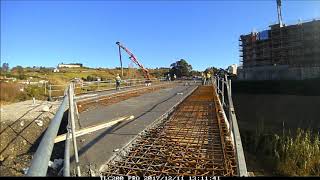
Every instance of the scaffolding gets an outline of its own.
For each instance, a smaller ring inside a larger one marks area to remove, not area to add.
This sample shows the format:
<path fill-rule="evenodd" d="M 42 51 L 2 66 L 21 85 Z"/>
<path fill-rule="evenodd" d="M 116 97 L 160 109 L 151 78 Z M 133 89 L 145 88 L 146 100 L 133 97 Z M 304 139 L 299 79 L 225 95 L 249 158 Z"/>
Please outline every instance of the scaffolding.
<path fill-rule="evenodd" d="M 252 33 L 245 35 L 241 35 L 239 41 L 241 62 L 244 68 L 250 67 L 274 65 L 287 65 L 295 67 L 314 66 L 320 66 L 320 46 L 318 42 L 320 41 L 320 19 L 288 26 L 284 25 L 282 27 L 278 24 L 271 25 L 269 30 L 264 31 L 257 33 Z M 263 32 L 265 32 L 265 37 L 262 37 Z"/>

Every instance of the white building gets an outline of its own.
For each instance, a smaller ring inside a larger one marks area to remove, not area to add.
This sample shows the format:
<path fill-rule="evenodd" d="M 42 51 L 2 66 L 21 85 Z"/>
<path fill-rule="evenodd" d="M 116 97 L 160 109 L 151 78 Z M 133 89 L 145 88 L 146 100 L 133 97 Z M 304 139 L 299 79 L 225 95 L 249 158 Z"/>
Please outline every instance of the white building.
<path fill-rule="evenodd" d="M 237 65 L 235 64 L 233 64 L 228 67 L 228 72 L 233 74 L 236 75 L 237 73 Z"/>
<path fill-rule="evenodd" d="M 83 66 L 81 63 L 74 63 L 66 64 L 60 63 L 62 64 L 58 64 L 58 68 L 79 68 Z"/>
<path fill-rule="evenodd" d="M 60 69 L 56 68 L 52 71 L 55 72 L 59 72 L 59 70 Z"/>

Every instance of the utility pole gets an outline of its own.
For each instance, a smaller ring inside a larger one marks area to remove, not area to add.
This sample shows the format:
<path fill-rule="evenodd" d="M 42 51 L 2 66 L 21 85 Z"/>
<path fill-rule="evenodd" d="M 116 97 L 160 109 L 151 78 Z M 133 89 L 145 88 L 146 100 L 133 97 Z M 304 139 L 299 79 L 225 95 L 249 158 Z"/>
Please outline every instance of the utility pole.
<path fill-rule="evenodd" d="M 121 52 L 121 48 L 119 45 L 119 55 L 120 59 L 121 71 L 121 76 L 123 79 L 123 68 L 122 59 Z"/>

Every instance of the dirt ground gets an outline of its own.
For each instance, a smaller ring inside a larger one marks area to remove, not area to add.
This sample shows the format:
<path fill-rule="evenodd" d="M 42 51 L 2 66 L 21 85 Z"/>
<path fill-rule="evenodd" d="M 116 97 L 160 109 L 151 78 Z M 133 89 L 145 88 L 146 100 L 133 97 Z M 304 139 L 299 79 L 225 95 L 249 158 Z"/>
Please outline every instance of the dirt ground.
<path fill-rule="evenodd" d="M 34 105 L 32 100 L 28 100 L 30 101 L 26 101 L 7 105 L 1 105 L 0 134 L 0 176 L 22 176 L 25 172 L 26 168 L 30 166 L 31 159 L 33 154 L 36 150 L 37 144 L 39 143 L 40 137 L 43 133 L 47 127 L 51 119 L 52 119 L 60 104 L 59 102 L 35 101 Z"/>

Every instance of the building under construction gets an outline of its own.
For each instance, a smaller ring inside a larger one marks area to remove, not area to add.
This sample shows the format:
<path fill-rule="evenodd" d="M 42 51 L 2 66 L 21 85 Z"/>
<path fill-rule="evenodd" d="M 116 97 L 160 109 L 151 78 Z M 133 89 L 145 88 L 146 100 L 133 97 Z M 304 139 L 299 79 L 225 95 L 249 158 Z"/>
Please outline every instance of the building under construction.
<path fill-rule="evenodd" d="M 287 26 L 280 27 L 280 24 L 271 25 L 270 27 L 271 29 L 256 33 L 254 32 L 250 34 L 246 35 L 241 35 L 240 38 L 241 43 L 240 45 L 242 61 L 243 68 L 250 67 L 272 65 L 288 65 L 296 67 L 297 66 L 320 66 L 320 20 L 315 20 L 313 21 Z"/>
<path fill-rule="evenodd" d="M 311 21 L 287 26 L 282 23 L 281 8 L 281 1 L 277 1 L 278 7 L 278 23 L 270 26 L 270 29 L 259 32 L 253 32 L 249 34 L 240 36 L 240 63 L 243 67 L 239 71 L 240 79 L 251 80 L 290 79 L 302 79 L 315 78 L 320 76 L 320 20 L 313 20 Z"/>

